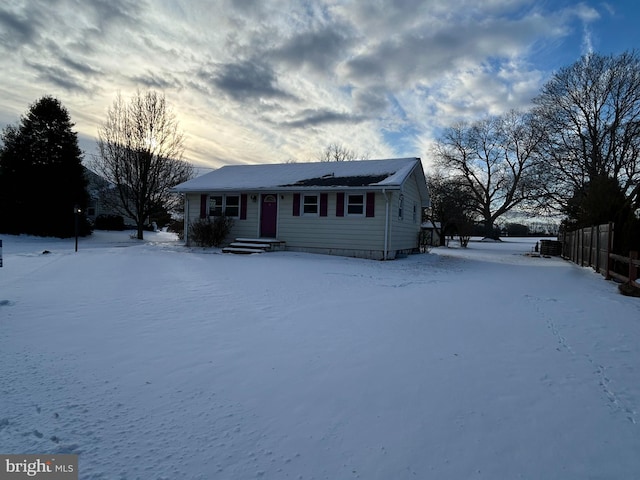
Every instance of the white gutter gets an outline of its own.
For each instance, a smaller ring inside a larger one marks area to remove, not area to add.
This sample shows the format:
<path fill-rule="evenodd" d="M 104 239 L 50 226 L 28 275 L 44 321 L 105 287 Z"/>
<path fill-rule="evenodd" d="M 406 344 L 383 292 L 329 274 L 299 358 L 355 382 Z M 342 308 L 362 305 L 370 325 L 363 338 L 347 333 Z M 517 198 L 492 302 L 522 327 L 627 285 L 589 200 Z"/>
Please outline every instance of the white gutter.
<path fill-rule="evenodd" d="M 383 260 L 387 260 L 388 249 L 389 225 L 389 212 L 390 206 L 389 199 L 387 196 L 386 188 L 382 188 L 382 192 L 385 197 L 385 224 L 384 241 L 384 245 Z"/>

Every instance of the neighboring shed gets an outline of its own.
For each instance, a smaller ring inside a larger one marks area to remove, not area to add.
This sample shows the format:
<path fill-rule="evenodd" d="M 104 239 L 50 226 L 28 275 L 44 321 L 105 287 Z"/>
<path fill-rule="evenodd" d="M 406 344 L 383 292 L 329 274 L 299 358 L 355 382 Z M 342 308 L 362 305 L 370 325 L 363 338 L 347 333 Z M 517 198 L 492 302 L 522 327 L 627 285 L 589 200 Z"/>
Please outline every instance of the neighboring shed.
<path fill-rule="evenodd" d="M 441 237 L 439 233 L 441 229 L 441 225 L 440 222 L 435 222 L 427 221 L 422 223 L 421 228 L 423 233 L 422 240 L 424 245 L 433 246 L 440 246 Z"/>
<path fill-rule="evenodd" d="M 188 226 L 199 219 L 216 217 L 225 214 L 236 219 L 229 240 L 236 238 L 275 238 L 285 243 L 287 250 L 300 251 L 377 259 L 392 259 L 399 255 L 417 251 L 423 209 L 429 206 L 429 197 L 421 160 L 417 157 L 400 159 L 226 166 L 176 186 L 174 190 L 185 195 L 185 242 L 190 245 Z"/>

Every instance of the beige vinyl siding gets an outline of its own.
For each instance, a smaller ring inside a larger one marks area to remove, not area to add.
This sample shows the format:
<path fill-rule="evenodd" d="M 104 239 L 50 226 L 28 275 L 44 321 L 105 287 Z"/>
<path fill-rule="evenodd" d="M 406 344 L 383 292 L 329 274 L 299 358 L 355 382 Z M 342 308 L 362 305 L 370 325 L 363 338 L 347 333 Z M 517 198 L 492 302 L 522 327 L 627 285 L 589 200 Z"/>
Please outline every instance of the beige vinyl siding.
<path fill-rule="evenodd" d="M 394 191 L 390 214 L 391 230 L 389 249 L 395 251 L 400 250 L 405 251 L 418 247 L 418 235 L 420 230 L 421 220 L 422 204 L 418 189 L 416 173 L 413 173 L 404 184 L 401 192 Z M 404 198 L 403 217 L 399 218 L 400 193 Z M 413 211 L 414 204 L 416 207 L 416 218 L 414 222 Z"/>
<path fill-rule="evenodd" d="M 259 238 L 259 203 L 260 195 L 248 193 L 247 196 L 247 214 L 245 220 L 235 219 L 235 221 L 228 240 L 232 241 L 236 238 Z M 252 196 L 256 196 L 256 201 L 252 200 Z"/>
<path fill-rule="evenodd" d="M 293 216 L 293 207 L 294 193 L 288 193 L 279 195 L 279 209 L 278 238 L 286 242 L 287 248 L 300 249 L 374 250 L 383 251 L 384 245 L 385 206 L 384 196 L 376 191 L 375 198 L 375 217 L 366 217 L 365 212 L 361 215 L 348 215 L 345 204 L 345 217 L 336 217 L 337 192 L 328 192 L 328 205 L 326 217 L 322 217 L 318 214 L 304 214 L 302 207 L 300 216 Z M 299 192 L 302 196 L 312 194 L 309 192 Z M 366 191 L 358 191 L 362 193 L 366 197 Z M 345 202 L 348 193 L 345 191 Z M 366 199 L 364 208 L 366 212 Z"/>
<path fill-rule="evenodd" d="M 188 227 L 188 225 L 198 220 L 200 215 L 200 194 L 187 194 L 185 197 L 185 231 Z"/>
<path fill-rule="evenodd" d="M 252 194 L 247 194 L 247 220 L 234 219 L 234 224 L 230 233 L 225 242 L 227 244 L 233 241 L 235 238 L 246 237 L 254 238 L 259 236 L 259 195 L 256 195 L 256 201 L 252 201 Z M 200 219 L 200 204 L 201 194 L 187 194 L 186 197 L 188 204 L 187 214 L 189 223 L 192 223 Z M 234 192 L 224 193 L 216 192 L 212 192 L 206 195 L 240 195 L 245 192 L 238 193 Z"/>

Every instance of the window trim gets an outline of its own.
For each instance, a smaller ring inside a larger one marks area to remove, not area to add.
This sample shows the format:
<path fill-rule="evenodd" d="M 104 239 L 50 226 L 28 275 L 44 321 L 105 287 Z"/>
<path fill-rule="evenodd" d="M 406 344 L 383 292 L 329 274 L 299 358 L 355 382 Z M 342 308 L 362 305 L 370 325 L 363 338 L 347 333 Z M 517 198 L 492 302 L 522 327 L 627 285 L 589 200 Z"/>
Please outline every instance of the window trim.
<path fill-rule="evenodd" d="M 241 201 L 239 193 L 238 195 L 225 195 L 224 198 L 224 207 L 223 211 L 225 216 L 232 218 L 239 218 L 240 216 L 240 207 Z M 231 205 L 231 208 L 237 209 L 237 214 L 235 215 L 229 215 L 227 211 L 230 207 L 228 203 L 228 198 L 236 198 L 237 200 L 237 204 L 233 205 Z"/>
<path fill-rule="evenodd" d="M 320 205 L 319 198 L 319 194 L 301 194 L 301 207 L 300 211 L 303 216 L 319 216 Z M 307 203 L 307 199 L 312 199 L 310 198 L 315 198 L 315 202 L 311 203 L 311 202 Z M 314 211 L 307 211 L 307 206 L 311 207 L 315 207 Z"/>
<path fill-rule="evenodd" d="M 217 217 L 221 216 L 224 211 L 224 195 L 209 195 L 209 203 L 207 213 L 207 217 Z M 213 207 L 214 198 L 215 199 L 220 198 L 220 205 Z M 219 214 L 216 214 L 216 212 L 219 208 Z"/>
<path fill-rule="evenodd" d="M 345 196 L 345 204 L 346 202 L 345 215 L 348 216 L 364 216 L 365 214 L 366 201 L 366 197 L 364 193 L 347 193 Z M 361 211 L 357 213 L 353 213 L 350 211 L 351 207 L 360 207 Z M 352 197 L 360 197 L 361 201 L 359 203 L 351 202 Z"/>
<path fill-rule="evenodd" d="M 241 217 L 242 203 L 242 196 L 239 194 L 231 194 L 229 195 L 224 194 L 220 195 L 209 195 L 209 200 L 208 217 L 212 217 L 214 218 L 224 216 L 237 219 Z M 231 208 L 237 209 L 237 213 L 234 215 L 228 215 L 227 210 L 229 207 L 227 203 L 227 198 L 237 198 L 237 204 L 231 205 Z M 212 200 L 220 197 L 220 205 L 212 209 Z M 216 212 L 220 212 L 217 215 Z"/>

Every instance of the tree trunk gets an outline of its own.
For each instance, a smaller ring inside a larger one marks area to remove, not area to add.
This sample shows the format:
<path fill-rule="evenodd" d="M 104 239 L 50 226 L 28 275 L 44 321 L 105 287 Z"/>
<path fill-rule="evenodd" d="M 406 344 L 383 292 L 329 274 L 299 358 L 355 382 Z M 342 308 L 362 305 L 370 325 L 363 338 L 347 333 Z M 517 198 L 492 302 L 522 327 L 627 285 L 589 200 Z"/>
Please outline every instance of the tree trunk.
<path fill-rule="evenodd" d="M 494 230 L 494 225 L 493 221 L 489 219 L 485 219 L 484 222 L 484 229 L 485 237 L 493 239 L 497 239 Z"/>

